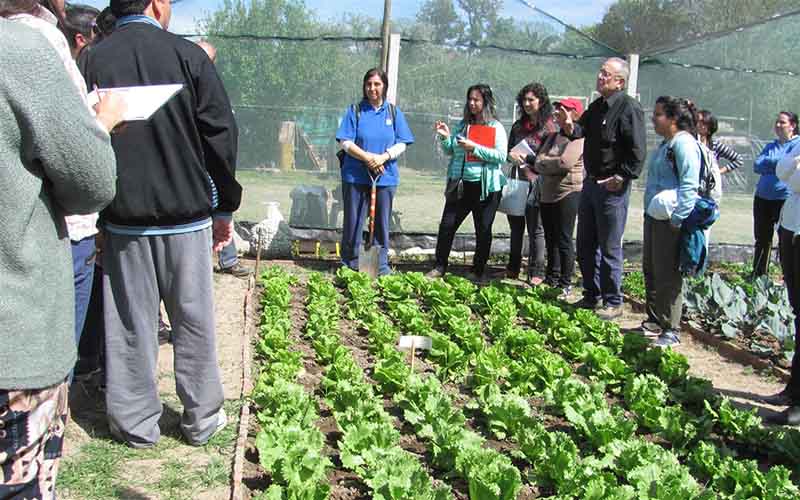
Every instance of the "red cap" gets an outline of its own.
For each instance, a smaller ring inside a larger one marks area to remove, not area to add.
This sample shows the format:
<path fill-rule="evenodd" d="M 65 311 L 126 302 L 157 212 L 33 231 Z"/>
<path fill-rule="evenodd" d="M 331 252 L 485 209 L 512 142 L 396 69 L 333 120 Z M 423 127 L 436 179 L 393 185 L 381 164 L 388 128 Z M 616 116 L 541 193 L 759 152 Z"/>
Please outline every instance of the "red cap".
<path fill-rule="evenodd" d="M 554 105 L 559 105 L 566 109 L 573 110 L 577 112 L 578 114 L 582 114 L 584 110 L 582 100 L 571 98 L 565 98 L 567 99 L 562 99 L 558 101 L 554 102 Z"/>

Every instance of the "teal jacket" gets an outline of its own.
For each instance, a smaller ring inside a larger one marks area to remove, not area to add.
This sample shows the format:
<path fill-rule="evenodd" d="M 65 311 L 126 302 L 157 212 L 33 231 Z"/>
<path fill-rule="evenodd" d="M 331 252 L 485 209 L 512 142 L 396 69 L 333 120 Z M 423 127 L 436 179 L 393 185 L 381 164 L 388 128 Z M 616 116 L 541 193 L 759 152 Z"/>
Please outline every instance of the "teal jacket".
<path fill-rule="evenodd" d="M 441 140 L 442 147 L 445 153 L 451 156 L 447 173 L 448 179 L 456 179 L 460 177 L 463 163 L 463 178 L 466 182 L 481 182 L 481 202 L 491 193 L 500 191 L 506 183 L 506 178 L 502 171 L 501 166 L 506 162 L 507 154 L 507 136 L 503 125 L 496 119 L 487 124 L 495 128 L 495 144 L 494 148 L 479 146 L 474 149 L 473 155 L 481 159 L 481 162 L 465 162 L 465 151 L 457 143 L 456 136 L 460 134 L 466 135 L 465 124 L 462 120 L 449 136 Z"/>

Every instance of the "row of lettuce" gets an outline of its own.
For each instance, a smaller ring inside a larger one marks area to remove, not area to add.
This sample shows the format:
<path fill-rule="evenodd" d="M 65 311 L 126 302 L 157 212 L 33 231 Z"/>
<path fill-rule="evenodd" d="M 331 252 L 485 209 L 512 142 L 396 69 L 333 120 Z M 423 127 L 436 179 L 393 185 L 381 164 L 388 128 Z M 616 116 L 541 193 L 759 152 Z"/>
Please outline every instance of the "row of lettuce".
<path fill-rule="evenodd" d="M 344 299 L 329 278 L 314 274 L 309 278 L 306 335 L 325 371 L 320 390 L 343 435 L 337 445 L 343 467 L 355 472 L 371 490 L 374 499 L 421 499 L 453 498 L 448 488 L 430 477 L 419 457 L 400 448 L 400 427 L 405 424 L 427 448 L 436 477 L 464 480 L 472 500 L 516 498 L 525 481 L 542 493 L 565 499 L 790 498 L 800 495 L 786 467 L 775 464 L 764 474 L 755 459 L 767 457 L 772 463 L 800 464 L 800 437 L 796 431 L 765 429 L 756 415 L 736 409 L 727 399 L 714 396 L 707 381 L 688 376 L 687 359 L 670 350 L 649 349 L 645 338 L 622 334 L 614 324 L 599 320 L 593 313 L 557 305 L 554 292 L 538 290 L 523 292 L 504 286 L 477 287 L 463 279 L 430 280 L 418 273 L 396 274 L 374 282 L 364 275 L 343 269 L 337 273 L 337 283 L 345 291 L 347 307 L 343 312 L 338 303 Z M 288 309 L 292 277 L 272 268 L 264 276 L 264 309 L 258 351 L 263 364 L 254 396 L 262 429 L 256 438 L 261 462 L 273 480 L 264 498 L 326 498 L 330 489 L 326 476 L 332 465 L 323 452 L 324 438 L 315 425 L 319 412 L 317 401 L 295 381 L 303 366 L 299 354 L 290 348 Z M 413 372 L 396 346 L 399 335 L 422 335 L 432 338 L 432 348 L 425 358 L 436 374 Z M 338 334 L 342 312 L 364 333 L 375 361 L 371 367 L 361 368 Z M 454 399 L 453 387 L 460 387 L 469 399 L 464 409 L 476 419 L 470 420 Z M 396 422 L 384 409 L 384 396 L 400 408 L 403 422 Z M 510 451 L 500 452 L 482 434 L 510 443 Z M 568 423 L 566 429 L 552 430 L 554 420 Z"/>

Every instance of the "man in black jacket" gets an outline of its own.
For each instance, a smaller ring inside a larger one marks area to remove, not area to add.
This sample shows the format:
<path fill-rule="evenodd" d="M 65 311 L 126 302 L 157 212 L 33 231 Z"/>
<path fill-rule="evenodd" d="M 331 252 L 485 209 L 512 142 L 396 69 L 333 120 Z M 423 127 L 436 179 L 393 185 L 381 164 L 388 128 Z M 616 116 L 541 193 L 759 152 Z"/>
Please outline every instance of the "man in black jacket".
<path fill-rule="evenodd" d="M 596 309 L 601 299 L 604 307 L 597 312 L 599 316 L 608 320 L 618 317 L 622 311 L 622 297 L 621 286 L 623 259 L 622 240 L 626 222 L 632 181 L 638 177 L 643 167 L 646 154 L 644 115 L 639 103 L 624 92 L 629 73 L 628 63 L 618 57 L 606 60 L 597 75 L 596 88 L 601 97 L 592 102 L 577 124 L 567 123 L 564 132 L 575 137 L 584 137 L 584 163 L 586 172 L 578 214 L 577 253 L 582 275 L 584 289 L 580 307 Z"/>
<path fill-rule="evenodd" d="M 223 392 L 216 355 L 210 242 L 217 250 L 229 242 L 232 235 L 232 214 L 239 206 L 242 188 L 235 179 L 237 129 L 227 95 L 212 62 L 198 45 L 166 32 L 171 13 L 170 0 L 111 0 L 111 9 L 117 20 L 115 31 L 92 49 L 82 61 L 89 89 L 162 84 L 182 84 L 184 88 L 146 121 L 129 122 L 124 130 L 111 137 L 118 164 L 117 196 L 100 217 L 106 236 L 103 253 L 107 375 L 106 403 L 112 434 L 134 447 L 152 447 L 160 438 L 158 423 L 162 410 L 156 379 L 158 346 L 156 330 L 160 296 L 172 323 L 177 393 L 184 407 L 180 427 L 189 444 L 202 445 L 227 422 L 222 408 Z M 214 189 L 218 200 L 216 208 L 211 204 Z"/>

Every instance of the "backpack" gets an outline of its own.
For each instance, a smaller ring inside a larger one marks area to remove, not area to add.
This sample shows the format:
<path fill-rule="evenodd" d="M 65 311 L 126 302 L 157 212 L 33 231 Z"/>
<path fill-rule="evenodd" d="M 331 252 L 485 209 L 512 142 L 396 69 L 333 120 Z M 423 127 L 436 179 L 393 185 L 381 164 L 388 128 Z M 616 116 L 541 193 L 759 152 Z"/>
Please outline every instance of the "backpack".
<path fill-rule="evenodd" d="M 396 106 L 389 102 L 387 102 L 392 120 L 392 125 L 396 137 Z M 356 131 L 358 126 L 360 115 L 360 106 L 356 104 L 351 104 L 350 106 L 355 116 L 355 122 Z M 336 154 L 339 161 L 340 170 L 343 166 L 345 157 L 346 153 L 345 153 L 344 149 L 339 149 Z"/>
<path fill-rule="evenodd" d="M 695 142 L 700 149 L 701 157 L 701 165 L 699 175 L 699 180 L 698 193 L 700 197 L 712 199 L 716 203 L 721 197 L 721 176 L 718 163 L 714 154 L 711 150 L 695 138 Z M 676 178 L 680 178 L 673 149 L 670 147 L 667 152 L 667 159 L 671 162 Z"/>
<path fill-rule="evenodd" d="M 719 216 L 718 204 L 717 200 L 721 193 L 717 188 L 720 177 L 718 165 L 713 153 L 704 145 L 695 139 L 701 153 L 701 165 L 699 175 L 698 199 L 693 210 L 684 222 L 684 228 L 688 224 L 692 226 L 696 226 L 704 229 L 711 226 Z M 675 176 L 680 179 L 673 147 L 667 149 L 667 159 L 671 162 Z M 716 170 L 716 179 L 713 171 Z"/>

